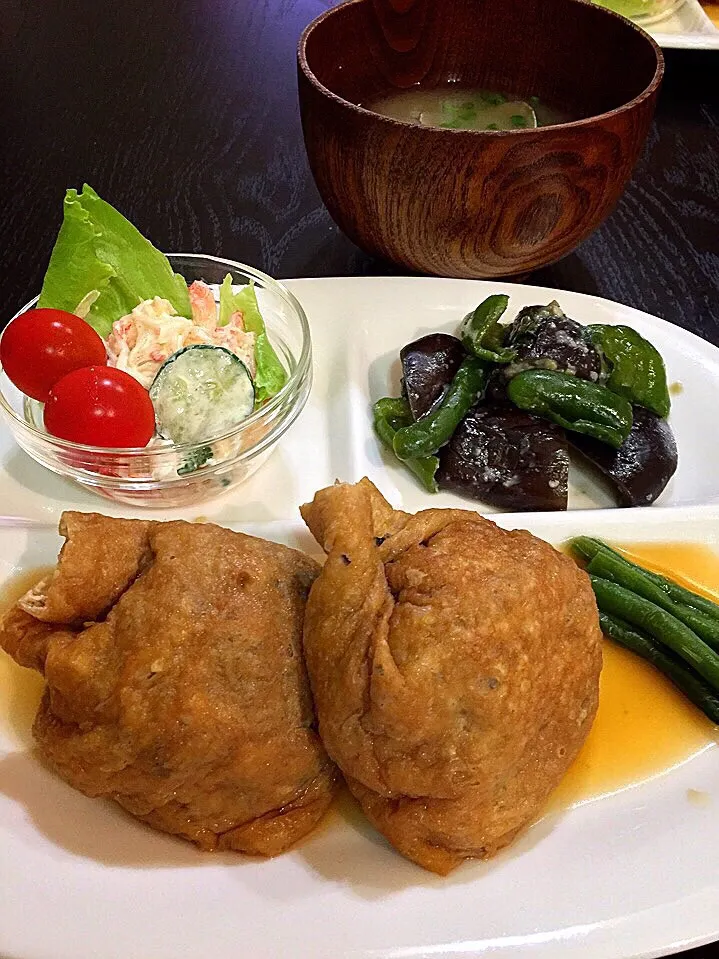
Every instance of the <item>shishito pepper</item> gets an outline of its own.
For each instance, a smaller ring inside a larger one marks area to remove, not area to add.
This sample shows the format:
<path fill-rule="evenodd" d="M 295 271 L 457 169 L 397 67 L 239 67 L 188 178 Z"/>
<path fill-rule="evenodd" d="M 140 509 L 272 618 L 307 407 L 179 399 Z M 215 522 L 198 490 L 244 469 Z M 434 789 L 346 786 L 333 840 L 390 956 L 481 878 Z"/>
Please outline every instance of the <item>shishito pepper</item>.
<path fill-rule="evenodd" d="M 516 356 L 516 350 L 504 348 L 503 344 L 507 328 L 498 322 L 507 309 L 510 298 L 506 295 L 493 295 L 488 297 L 472 312 L 465 317 L 460 328 L 459 337 L 466 350 L 481 359 L 498 364 L 510 363 Z"/>
<path fill-rule="evenodd" d="M 591 325 L 586 328 L 592 344 L 600 349 L 611 366 L 611 372 L 606 384 L 607 388 L 633 403 L 644 407 L 666 419 L 671 407 L 664 362 L 656 348 L 632 328 L 621 325 Z"/>
<path fill-rule="evenodd" d="M 431 456 L 450 440 L 455 429 L 483 391 L 486 385 L 487 375 L 486 365 L 475 357 L 467 357 L 460 366 L 439 406 L 434 410 L 412 423 L 397 430 L 393 443 L 394 453 L 402 460 Z"/>
<path fill-rule="evenodd" d="M 616 448 L 620 447 L 629 434 L 632 424 L 632 411 L 630 402 L 606 388 L 569 374 L 538 369 L 531 369 L 518 374 L 509 382 L 507 389 L 510 400 L 520 408 L 552 420 L 564 428 L 591 436 Z"/>
<path fill-rule="evenodd" d="M 402 398 L 385 397 L 377 401 L 373 407 L 373 419 L 375 431 L 380 440 L 390 451 L 394 452 L 393 444 L 395 436 L 398 430 L 412 423 L 412 417 L 408 402 Z M 429 492 L 437 492 L 438 486 L 435 477 L 439 464 L 439 459 L 435 456 L 428 456 L 406 459 L 403 464 L 415 475 Z"/>

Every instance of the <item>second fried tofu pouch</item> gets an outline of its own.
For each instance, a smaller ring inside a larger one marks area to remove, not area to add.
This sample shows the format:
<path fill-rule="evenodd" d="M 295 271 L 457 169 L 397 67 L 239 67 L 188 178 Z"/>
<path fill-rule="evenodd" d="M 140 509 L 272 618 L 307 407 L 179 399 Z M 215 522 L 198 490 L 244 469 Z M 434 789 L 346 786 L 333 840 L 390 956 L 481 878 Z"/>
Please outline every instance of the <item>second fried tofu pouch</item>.
<path fill-rule="evenodd" d="M 506 531 L 472 511 L 432 509 L 413 515 L 394 510 L 366 478 L 357 484 L 339 484 L 322 490 L 300 512 L 328 558 L 311 590 L 305 618 L 304 649 L 323 741 L 371 821 L 401 853 L 433 872 L 446 874 L 466 858 L 488 858 L 510 842 L 536 816 L 584 742 L 597 709 L 602 637 L 589 578 L 568 558 L 526 531 Z"/>

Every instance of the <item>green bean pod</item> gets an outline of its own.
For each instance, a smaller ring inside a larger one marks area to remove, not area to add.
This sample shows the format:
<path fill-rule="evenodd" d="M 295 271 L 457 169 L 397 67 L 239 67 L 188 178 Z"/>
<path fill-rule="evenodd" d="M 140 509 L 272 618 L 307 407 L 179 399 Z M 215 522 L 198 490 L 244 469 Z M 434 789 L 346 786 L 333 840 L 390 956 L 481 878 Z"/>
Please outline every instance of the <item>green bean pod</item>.
<path fill-rule="evenodd" d="M 694 631 L 698 636 L 715 649 L 719 649 L 719 622 L 690 607 L 685 606 L 673 600 L 663 588 L 646 575 L 646 570 L 603 548 L 595 554 L 587 566 L 587 572 L 618 584 L 655 604 L 670 613 Z"/>
<path fill-rule="evenodd" d="M 700 709 L 714 723 L 719 724 L 719 697 L 714 690 L 676 655 L 655 642 L 646 634 L 633 628 L 627 623 L 616 617 L 600 612 L 599 619 L 603 633 L 619 644 L 645 659 L 666 675 L 683 694 Z"/>
<path fill-rule="evenodd" d="M 673 601 L 698 611 L 705 617 L 719 622 L 719 606 L 711 600 L 684 587 L 672 580 L 658 573 L 642 568 L 643 573 L 653 582 L 662 588 Z M 573 550 L 586 562 L 590 562 L 599 551 L 603 550 L 627 562 L 630 562 L 614 549 L 602 541 L 591 537 L 581 536 L 573 539 L 570 544 Z"/>
<path fill-rule="evenodd" d="M 592 344 L 600 349 L 610 364 L 611 372 L 606 384 L 608 389 L 624 397 L 632 403 L 645 407 L 665 419 L 670 410 L 670 399 L 664 362 L 660 354 L 652 344 L 630 327 L 621 325 L 591 325 L 586 328 Z"/>
<path fill-rule="evenodd" d="M 467 351 L 485 361 L 500 364 L 508 363 L 516 358 L 516 350 L 502 347 L 507 329 L 498 322 L 507 309 L 510 298 L 506 295 L 493 295 L 488 297 L 463 319 L 459 332 L 459 337 Z"/>
<path fill-rule="evenodd" d="M 385 397 L 377 401 L 373 407 L 373 421 L 376 434 L 385 447 L 394 452 L 393 442 L 398 429 L 402 428 L 412 422 L 411 413 L 407 401 L 402 398 Z M 417 477 L 428 492 L 436 493 L 439 488 L 435 477 L 439 464 L 439 459 L 435 456 L 418 458 L 412 458 L 404 461 L 404 465 Z"/>
<path fill-rule="evenodd" d="M 588 435 L 618 449 L 628 436 L 632 425 L 632 411 L 630 402 L 603 387 L 570 374 L 540 369 L 532 369 L 521 372 L 512 378 L 507 387 L 509 398 L 518 407 L 551 420 L 569 430 Z"/>
<path fill-rule="evenodd" d="M 394 453 L 402 460 L 431 456 L 450 440 L 454 431 L 468 411 L 474 404 L 486 385 L 487 373 L 485 363 L 474 357 L 467 357 L 461 364 L 440 405 L 417 421 L 397 430 L 393 444 Z"/>
<path fill-rule="evenodd" d="M 672 650 L 693 667 L 711 686 L 714 690 L 719 691 L 719 655 L 698 637 L 693 631 L 671 614 L 651 602 L 612 582 L 590 574 L 590 578 L 600 612 L 619 618 L 645 631 L 657 641 Z"/>

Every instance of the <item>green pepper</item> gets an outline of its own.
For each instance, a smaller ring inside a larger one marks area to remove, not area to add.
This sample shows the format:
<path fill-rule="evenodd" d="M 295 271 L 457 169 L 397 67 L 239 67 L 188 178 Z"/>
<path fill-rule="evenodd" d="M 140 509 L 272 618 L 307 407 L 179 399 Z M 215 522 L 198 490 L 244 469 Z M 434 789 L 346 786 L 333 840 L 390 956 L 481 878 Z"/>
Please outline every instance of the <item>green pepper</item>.
<path fill-rule="evenodd" d="M 632 427 L 632 414 L 631 403 L 604 387 L 569 374 L 539 369 L 532 369 L 517 374 L 509 383 L 507 389 L 510 400 L 518 407 L 551 420 L 569 430 L 588 435 L 618 449 L 626 439 Z"/>
<path fill-rule="evenodd" d="M 409 405 L 405 399 L 385 397 L 379 400 L 373 405 L 373 419 L 375 432 L 385 447 L 394 452 L 393 443 L 397 430 L 412 423 L 412 417 Z M 435 455 L 404 460 L 404 464 L 420 481 L 429 492 L 437 492 L 438 487 L 435 475 L 439 466 L 439 460 Z"/>
<path fill-rule="evenodd" d="M 509 300 L 508 295 L 492 295 L 487 298 L 471 313 L 466 315 L 459 330 L 459 337 L 467 351 L 486 361 L 501 364 L 508 363 L 516 358 L 516 350 L 502 348 L 506 329 L 499 321 L 507 308 Z"/>
<path fill-rule="evenodd" d="M 439 406 L 416 421 L 397 430 L 393 443 L 394 453 L 402 460 L 431 456 L 450 440 L 455 430 L 465 415 L 474 404 L 486 385 L 487 371 L 486 364 L 474 357 L 467 357 L 461 364 Z"/>
<path fill-rule="evenodd" d="M 655 347 L 632 328 L 621 325 L 591 325 L 586 328 L 593 345 L 601 350 L 611 365 L 611 373 L 606 384 L 609 389 L 633 403 L 644 407 L 666 419 L 670 410 L 670 399 L 663 359 Z"/>

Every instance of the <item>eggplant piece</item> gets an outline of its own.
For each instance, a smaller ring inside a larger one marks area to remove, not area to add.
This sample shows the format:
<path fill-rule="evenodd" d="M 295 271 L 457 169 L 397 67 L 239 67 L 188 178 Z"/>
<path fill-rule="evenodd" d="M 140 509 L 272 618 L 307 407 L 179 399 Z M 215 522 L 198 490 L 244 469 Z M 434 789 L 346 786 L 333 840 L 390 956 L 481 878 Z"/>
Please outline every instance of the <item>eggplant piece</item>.
<path fill-rule="evenodd" d="M 614 488 L 621 506 L 648 506 L 659 497 L 676 470 L 678 461 L 677 447 L 671 428 L 665 420 L 640 406 L 633 406 L 633 426 L 625 442 L 617 449 L 580 434 L 571 435 L 571 444 L 599 470 Z"/>
<path fill-rule="evenodd" d="M 518 373 L 531 368 L 539 368 L 572 374 L 595 383 L 600 382 L 604 371 L 600 353 L 596 350 L 584 328 L 579 324 L 565 315 L 557 303 L 553 302 L 545 306 L 533 306 L 522 309 L 510 327 L 506 344 L 516 350 L 516 360 L 504 368 L 504 379 L 508 380 Z"/>
<path fill-rule="evenodd" d="M 444 333 L 434 333 L 425 336 L 404 346 L 400 352 L 403 374 L 402 390 L 408 401 L 412 415 L 415 421 L 429 412 L 439 404 L 467 354 L 458 338 Z"/>
<path fill-rule="evenodd" d="M 514 511 L 565 510 L 567 505 L 569 460 L 566 435 L 561 427 L 509 405 L 483 404 L 472 408 L 457 428 L 448 445 L 440 451 L 440 467 L 436 475 L 440 488 L 450 489 L 499 508 Z"/>

